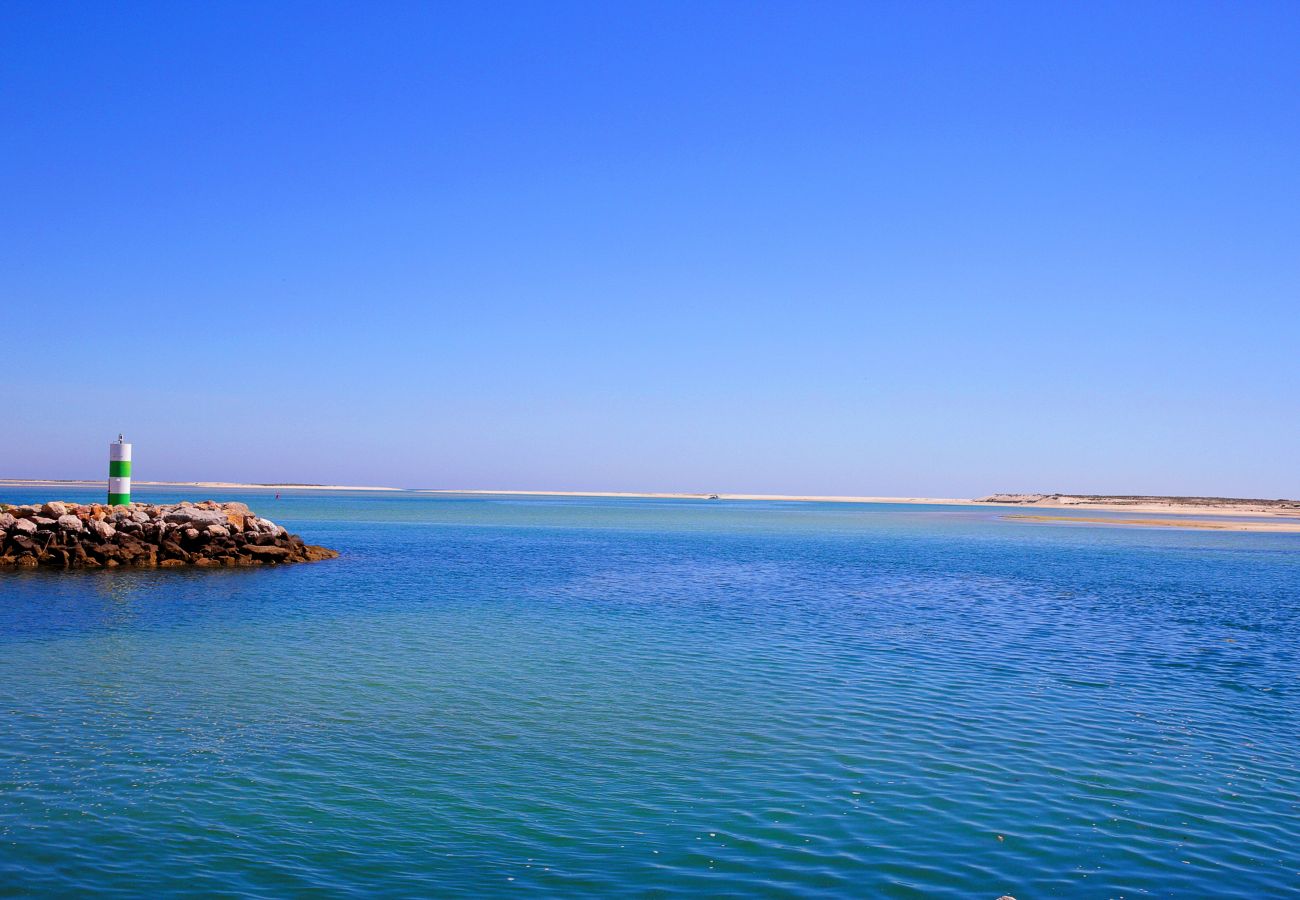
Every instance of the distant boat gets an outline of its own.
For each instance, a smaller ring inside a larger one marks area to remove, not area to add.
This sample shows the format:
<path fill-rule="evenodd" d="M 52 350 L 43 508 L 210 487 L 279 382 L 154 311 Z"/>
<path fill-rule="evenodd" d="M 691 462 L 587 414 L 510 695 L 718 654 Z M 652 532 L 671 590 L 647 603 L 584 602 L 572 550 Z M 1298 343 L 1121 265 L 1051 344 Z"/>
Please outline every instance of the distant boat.
<path fill-rule="evenodd" d="M 707 496 L 707 500 L 719 500 L 720 498 L 718 494 L 711 494 Z"/>

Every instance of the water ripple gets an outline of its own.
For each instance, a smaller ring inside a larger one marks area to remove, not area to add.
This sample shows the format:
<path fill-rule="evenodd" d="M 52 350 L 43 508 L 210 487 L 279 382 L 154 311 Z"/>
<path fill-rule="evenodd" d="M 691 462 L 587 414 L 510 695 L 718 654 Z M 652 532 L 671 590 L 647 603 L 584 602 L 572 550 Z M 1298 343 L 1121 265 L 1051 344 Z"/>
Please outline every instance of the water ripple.
<path fill-rule="evenodd" d="M 211 894 L 360 896 L 499 895 L 526 888 L 558 895 L 862 896 L 1275 896 L 1300 892 L 1300 724 L 1293 698 L 1300 672 L 1300 541 L 1281 535 L 1195 535 L 1079 528 L 1018 529 L 973 512 L 780 505 L 380 499 L 347 496 L 294 499 L 277 518 L 345 553 L 336 563 L 260 572 L 20 575 L 0 584 L 0 893 Z"/>

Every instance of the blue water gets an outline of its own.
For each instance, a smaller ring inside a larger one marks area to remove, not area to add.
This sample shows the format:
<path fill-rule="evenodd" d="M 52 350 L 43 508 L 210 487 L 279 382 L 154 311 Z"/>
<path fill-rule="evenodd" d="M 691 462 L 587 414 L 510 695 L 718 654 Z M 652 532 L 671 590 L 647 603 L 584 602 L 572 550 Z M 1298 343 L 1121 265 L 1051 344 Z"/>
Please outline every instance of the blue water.
<path fill-rule="evenodd" d="M 277 569 L 176 572 L 0 572 L 0 894 L 413 896 L 616 895 L 995 897 L 1300 896 L 1300 536 L 1014 523 L 985 508 L 313 493 L 225 494 L 344 554 L 339 560 Z M 10 503 L 48 496 L 49 490 L 5 490 Z M 141 500 L 204 495 L 140 490 Z"/>

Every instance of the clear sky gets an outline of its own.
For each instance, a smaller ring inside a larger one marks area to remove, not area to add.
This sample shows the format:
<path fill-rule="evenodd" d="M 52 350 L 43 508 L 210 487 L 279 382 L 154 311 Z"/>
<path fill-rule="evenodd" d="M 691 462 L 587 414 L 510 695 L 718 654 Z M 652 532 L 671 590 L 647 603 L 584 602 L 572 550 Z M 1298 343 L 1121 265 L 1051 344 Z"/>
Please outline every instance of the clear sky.
<path fill-rule="evenodd" d="M 396 3 L 100 4 L 2 3 L 0 12 L 0 477 L 102 477 L 108 441 L 122 430 L 135 442 L 136 478 L 332 482 L 430 487 L 730 491 L 968 496 L 999 490 L 1300 495 L 1300 3 L 1113 3 Z"/>

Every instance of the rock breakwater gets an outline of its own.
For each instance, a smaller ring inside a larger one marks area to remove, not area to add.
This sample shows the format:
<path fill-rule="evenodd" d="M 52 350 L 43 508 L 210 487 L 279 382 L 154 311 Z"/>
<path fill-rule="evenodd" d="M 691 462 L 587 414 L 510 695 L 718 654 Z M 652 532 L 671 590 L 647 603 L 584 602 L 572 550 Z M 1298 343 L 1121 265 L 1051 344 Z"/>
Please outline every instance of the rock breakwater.
<path fill-rule="evenodd" d="M 0 504 L 0 567 L 112 568 L 117 567 L 243 567 L 323 560 L 338 557 L 337 551 L 306 544 L 300 537 L 253 513 L 245 503 L 183 502 L 173 505 L 132 504 L 121 506 L 53 502 L 16 506 Z"/>

